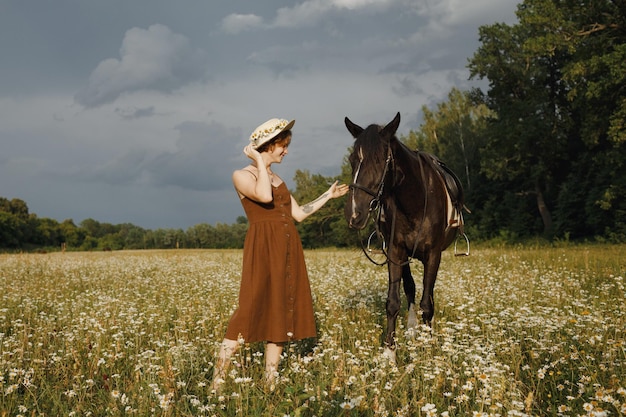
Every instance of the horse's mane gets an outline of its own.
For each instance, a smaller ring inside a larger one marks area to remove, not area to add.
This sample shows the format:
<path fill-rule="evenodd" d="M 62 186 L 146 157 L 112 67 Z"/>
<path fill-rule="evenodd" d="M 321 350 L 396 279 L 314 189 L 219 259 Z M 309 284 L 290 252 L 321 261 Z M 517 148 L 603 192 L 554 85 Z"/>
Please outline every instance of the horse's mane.
<path fill-rule="evenodd" d="M 363 133 L 359 137 L 356 144 L 361 147 L 363 154 L 369 156 L 375 164 L 384 163 L 387 156 L 387 151 L 383 141 L 380 140 L 379 134 L 382 127 L 378 125 L 372 124 L 365 129 Z"/>

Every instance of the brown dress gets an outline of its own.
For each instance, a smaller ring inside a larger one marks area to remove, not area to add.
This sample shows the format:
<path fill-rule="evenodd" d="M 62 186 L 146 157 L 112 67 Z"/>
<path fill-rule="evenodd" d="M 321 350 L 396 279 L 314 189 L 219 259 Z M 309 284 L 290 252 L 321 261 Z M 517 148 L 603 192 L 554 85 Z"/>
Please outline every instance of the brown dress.
<path fill-rule="evenodd" d="M 291 215 L 291 203 L 290 192 L 284 182 L 273 188 L 273 201 L 265 204 L 256 202 L 248 198 L 240 199 L 249 222 L 249 228 L 244 242 L 242 276 L 239 297 L 239 305 L 230 320 L 226 334 L 226 338 L 237 341 L 241 336 L 245 342 L 267 341 L 276 343 L 307 338 L 316 337 L 316 331 L 311 292 L 300 238 Z"/>

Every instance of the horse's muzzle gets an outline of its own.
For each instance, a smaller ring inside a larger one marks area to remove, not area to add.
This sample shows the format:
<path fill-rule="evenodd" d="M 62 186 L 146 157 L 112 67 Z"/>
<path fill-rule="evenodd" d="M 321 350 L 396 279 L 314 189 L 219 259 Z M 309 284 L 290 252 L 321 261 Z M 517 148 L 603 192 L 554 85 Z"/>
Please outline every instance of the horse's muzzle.
<path fill-rule="evenodd" d="M 355 212 L 350 214 L 350 216 L 347 216 L 348 226 L 352 229 L 360 230 L 364 229 L 367 223 L 368 216 L 364 216 L 357 212 Z"/>

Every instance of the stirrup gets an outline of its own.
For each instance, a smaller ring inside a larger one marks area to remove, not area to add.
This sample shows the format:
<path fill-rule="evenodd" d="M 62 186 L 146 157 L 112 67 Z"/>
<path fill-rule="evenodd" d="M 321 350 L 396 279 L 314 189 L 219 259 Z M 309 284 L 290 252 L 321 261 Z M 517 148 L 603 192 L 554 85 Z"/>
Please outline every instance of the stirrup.
<path fill-rule="evenodd" d="M 468 236 L 464 233 L 463 233 L 459 235 L 458 234 L 456 240 L 455 238 L 454 251 L 454 256 L 469 256 L 470 254 L 470 244 Z M 457 250 L 457 243 L 462 237 L 465 241 L 466 245 L 466 251 L 463 253 L 459 253 Z"/>
<path fill-rule="evenodd" d="M 368 238 L 367 243 L 367 252 L 371 254 L 380 254 L 385 255 L 386 253 L 386 245 L 384 239 L 382 239 L 382 244 L 380 249 L 376 248 L 372 248 L 372 241 L 374 237 L 378 238 L 378 234 L 377 231 L 373 231 Z"/>

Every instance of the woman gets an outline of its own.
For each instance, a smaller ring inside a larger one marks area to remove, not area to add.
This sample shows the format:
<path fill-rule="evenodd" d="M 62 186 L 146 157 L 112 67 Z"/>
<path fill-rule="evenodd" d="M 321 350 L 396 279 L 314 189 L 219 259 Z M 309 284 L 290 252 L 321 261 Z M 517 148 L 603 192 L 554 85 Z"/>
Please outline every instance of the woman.
<path fill-rule="evenodd" d="M 270 169 L 272 164 L 281 162 L 287 154 L 292 135 L 291 130 L 295 122 L 274 118 L 257 127 L 250 137 L 250 144 L 244 148 L 245 155 L 253 161 L 249 165 L 232 173 L 233 182 L 249 222 L 249 228 L 244 242 L 242 275 L 238 307 L 231 318 L 214 367 L 213 389 L 218 390 L 224 380 L 231 357 L 242 341 L 249 342 L 266 341 L 265 358 L 265 378 L 270 385 L 274 380 L 285 342 L 316 337 L 316 332 L 311 293 L 301 242 L 293 220 L 300 222 L 318 210 L 331 199 L 343 196 L 348 192 L 348 185 L 333 183 L 329 189 L 315 200 L 301 207 L 291 195 L 284 181 Z"/>

